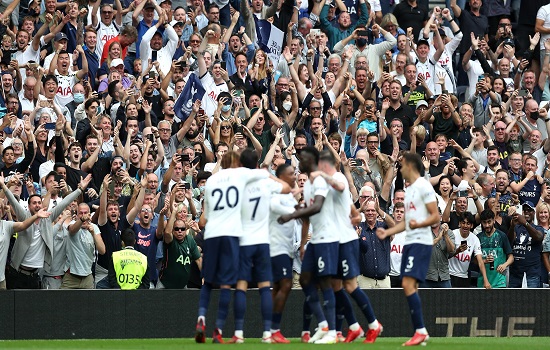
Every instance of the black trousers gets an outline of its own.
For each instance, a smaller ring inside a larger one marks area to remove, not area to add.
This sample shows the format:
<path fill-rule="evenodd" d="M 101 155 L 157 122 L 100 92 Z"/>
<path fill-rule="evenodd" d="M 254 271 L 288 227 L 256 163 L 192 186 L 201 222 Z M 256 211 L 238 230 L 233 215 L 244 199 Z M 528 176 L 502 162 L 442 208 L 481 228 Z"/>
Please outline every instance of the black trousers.
<path fill-rule="evenodd" d="M 453 288 L 469 288 L 471 287 L 469 278 L 463 278 L 451 275 L 450 274 L 451 280 L 451 284 Z"/>
<path fill-rule="evenodd" d="M 34 272 L 23 270 L 16 271 L 11 265 L 9 265 L 6 274 L 6 281 L 7 289 L 41 289 L 41 282 L 40 277 L 37 271 Z"/>

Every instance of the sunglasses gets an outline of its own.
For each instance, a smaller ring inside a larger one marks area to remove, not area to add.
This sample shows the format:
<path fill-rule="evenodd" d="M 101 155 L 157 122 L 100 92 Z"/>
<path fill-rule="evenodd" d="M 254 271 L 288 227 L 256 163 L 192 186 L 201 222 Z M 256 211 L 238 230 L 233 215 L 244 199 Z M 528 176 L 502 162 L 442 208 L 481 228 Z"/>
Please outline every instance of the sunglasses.
<path fill-rule="evenodd" d="M 185 231 L 185 227 L 174 227 L 173 230 L 176 231 Z"/>
<path fill-rule="evenodd" d="M 222 125 L 221 128 L 223 130 L 230 130 L 231 128 L 231 127 L 226 125 Z"/>
<path fill-rule="evenodd" d="M 321 107 L 310 107 L 311 110 L 321 110 Z"/>

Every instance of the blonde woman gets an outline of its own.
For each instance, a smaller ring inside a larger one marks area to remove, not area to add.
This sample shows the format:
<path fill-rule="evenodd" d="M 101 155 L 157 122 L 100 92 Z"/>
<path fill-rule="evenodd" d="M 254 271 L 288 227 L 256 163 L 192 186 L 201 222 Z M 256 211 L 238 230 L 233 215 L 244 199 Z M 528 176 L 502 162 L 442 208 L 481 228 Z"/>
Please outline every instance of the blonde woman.
<path fill-rule="evenodd" d="M 396 18 L 392 13 L 387 13 L 389 14 L 384 15 L 380 24 L 380 27 L 391 33 L 396 39 L 398 35 L 407 33 L 404 30 L 400 28 L 398 22 Z M 385 37 L 379 33 L 373 27 L 374 44 L 377 44 L 386 41 Z"/>

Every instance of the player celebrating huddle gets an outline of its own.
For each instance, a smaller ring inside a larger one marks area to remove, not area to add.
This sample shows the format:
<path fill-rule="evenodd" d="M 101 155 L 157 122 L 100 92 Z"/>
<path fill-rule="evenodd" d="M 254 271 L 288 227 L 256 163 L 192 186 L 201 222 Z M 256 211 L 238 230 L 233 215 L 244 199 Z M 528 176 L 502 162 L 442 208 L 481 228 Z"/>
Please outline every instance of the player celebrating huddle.
<path fill-rule="evenodd" d="M 432 186 L 422 176 L 424 169 L 421 157 L 417 154 L 405 153 L 401 164 L 401 171 L 405 180 L 411 184 L 407 189 L 405 195 L 405 220 L 390 229 L 377 228 L 377 234 L 380 240 L 406 230 L 406 236 L 401 265 L 402 286 L 407 299 L 415 332 L 414 336 L 402 345 L 409 346 L 424 344 L 429 338 L 423 319 L 421 302 L 418 293 L 418 283 L 425 280 L 430 261 L 433 240 L 430 227 L 440 221 L 435 192 Z"/>
<path fill-rule="evenodd" d="M 308 227 L 310 220 L 313 227 L 313 232 L 307 250 L 303 251 L 307 238 L 307 230 L 302 230 L 302 237 L 300 249 L 300 254 L 303 259 L 300 281 L 308 303 L 319 324 L 318 331 L 310 338 L 309 343 L 329 344 L 336 343 L 335 312 L 335 296 L 332 287 L 332 276 L 336 275 L 338 266 L 339 228 L 332 218 L 335 211 L 334 194 L 330 191 L 330 187 L 321 175 L 308 180 L 304 186 L 304 197 L 307 207 L 296 211 L 291 214 L 282 215 L 277 221 L 282 224 L 293 219 L 302 218 L 304 227 Z M 319 159 L 319 151 L 313 147 L 306 147 L 301 151 L 299 167 L 301 172 L 309 175 L 316 170 Z M 324 300 L 324 314 L 319 300 L 316 285 L 316 281 L 320 285 Z"/>
<path fill-rule="evenodd" d="M 228 308 L 231 297 L 231 286 L 237 282 L 239 265 L 239 238 L 242 233 L 241 205 L 244 194 L 245 186 L 252 181 L 269 178 L 269 173 L 264 170 L 253 170 L 242 168 L 239 157 L 235 152 L 227 152 L 222 159 L 222 166 L 223 170 L 211 176 L 206 182 L 204 196 L 204 209 L 202 221 L 206 220 L 203 250 L 203 270 L 204 283 L 201 289 L 199 305 L 199 314 L 197 323 L 195 340 L 199 343 L 205 343 L 205 318 L 213 285 L 220 285 L 220 290 L 218 313 L 213 338 L 213 343 L 223 343 L 222 332 L 228 312 Z"/>

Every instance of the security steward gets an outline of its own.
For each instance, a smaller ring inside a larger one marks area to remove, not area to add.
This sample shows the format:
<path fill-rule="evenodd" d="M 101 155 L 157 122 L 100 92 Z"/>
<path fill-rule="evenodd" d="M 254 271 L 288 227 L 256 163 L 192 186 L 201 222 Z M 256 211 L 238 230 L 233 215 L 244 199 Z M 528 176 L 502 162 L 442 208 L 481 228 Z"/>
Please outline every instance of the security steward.
<path fill-rule="evenodd" d="M 150 281 L 148 271 L 148 265 L 146 255 L 134 250 L 134 245 L 136 241 L 134 231 L 128 228 L 122 232 L 121 237 L 122 245 L 123 249 L 113 253 L 109 264 L 108 275 L 109 281 L 111 288 L 127 290 L 138 289 L 150 289 Z"/>

